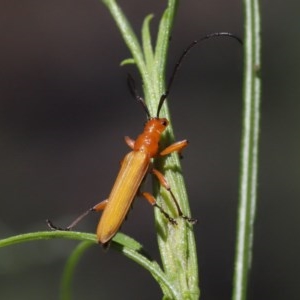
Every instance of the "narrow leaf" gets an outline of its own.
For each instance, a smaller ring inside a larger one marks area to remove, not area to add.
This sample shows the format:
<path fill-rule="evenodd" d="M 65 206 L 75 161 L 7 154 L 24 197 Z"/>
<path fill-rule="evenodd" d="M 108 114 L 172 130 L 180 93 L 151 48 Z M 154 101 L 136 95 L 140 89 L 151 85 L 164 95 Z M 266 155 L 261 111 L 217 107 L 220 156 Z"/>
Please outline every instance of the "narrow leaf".
<path fill-rule="evenodd" d="M 245 28 L 245 54 L 244 87 L 243 128 L 242 137 L 241 160 L 240 185 L 239 192 L 239 205 L 237 225 L 236 250 L 235 258 L 234 285 L 232 300 L 246 300 L 249 271 L 251 267 L 252 246 L 253 242 L 255 212 L 257 193 L 258 154 L 259 141 L 260 117 L 261 80 L 259 74 L 261 68 L 260 53 L 261 44 L 260 37 L 260 23 L 259 0 L 244 0 Z"/>
<path fill-rule="evenodd" d="M 145 19 L 143 23 L 142 30 L 142 38 L 143 50 L 145 58 L 146 65 L 149 66 L 153 66 L 154 62 L 154 55 L 152 45 L 150 27 L 150 23 L 153 18 L 153 17 L 152 13 L 145 18 Z"/>

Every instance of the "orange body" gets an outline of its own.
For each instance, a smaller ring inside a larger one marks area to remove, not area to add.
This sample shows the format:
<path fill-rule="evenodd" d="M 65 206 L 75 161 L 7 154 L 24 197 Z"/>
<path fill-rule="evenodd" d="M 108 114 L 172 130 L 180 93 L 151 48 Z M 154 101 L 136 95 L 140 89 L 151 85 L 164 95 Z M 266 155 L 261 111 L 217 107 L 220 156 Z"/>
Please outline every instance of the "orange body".
<path fill-rule="evenodd" d="M 115 183 L 109 196 L 108 201 L 102 214 L 97 230 L 97 236 L 99 241 L 103 244 L 107 243 L 116 233 L 118 231 L 126 216 L 134 198 L 136 195 L 149 166 L 149 159 L 145 153 L 132 151 L 126 155 L 122 163 L 122 165 L 117 177 Z"/>
<path fill-rule="evenodd" d="M 168 125 L 168 121 L 163 118 L 151 118 L 146 124 L 143 133 L 139 136 L 135 142 L 127 140 L 129 145 L 134 150 L 127 154 L 122 162 L 120 170 L 106 204 L 97 228 L 97 235 L 98 241 L 102 244 L 108 243 L 117 232 L 122 224 L 145 176 L 149 168 L 152 158 L 158 154 L 159 146 L 159 141 L 162 133 Z"/>

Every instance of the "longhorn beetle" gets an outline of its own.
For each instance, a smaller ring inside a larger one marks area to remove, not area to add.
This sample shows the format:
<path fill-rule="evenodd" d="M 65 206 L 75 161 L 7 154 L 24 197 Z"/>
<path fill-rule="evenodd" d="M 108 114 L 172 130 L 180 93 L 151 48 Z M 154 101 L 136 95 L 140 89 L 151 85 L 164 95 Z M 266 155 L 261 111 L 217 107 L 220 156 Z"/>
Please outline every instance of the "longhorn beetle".
<path fill-rule="evenodd" d="M 159 152 L 159 142 L 162 134 L 168 126 L 168 119 L 160 117 L 160 112 L 163 104 L 170 92 L 171 87 L 176 74 L 184 58 L 187 54 L 198 42 L 212 37 L 225 36 L 233 38 L 242 44 L 241 40 L 234 35 L 228 32 L 217 32 L 205 36 L 198 40 L 193 41 L 185 50 L 180 57 L 172 73 L 165 92 L 161 97 L 158 106 L 156 116 L 151 116 L 143 98 L 138 95 L 133 78 L 129 75 L 127 80 L 130 91 L 132 95 L 138 102 L 142 104 L 147 116 L 147 121 L 141 134 L 134 141 L 126 135 L 125 140 L 126 144 L 133 150 L 124 157 L 121 163 L 121 167 L 110 194 L 107 199 L 97 204 L 82 214 L 67 227 L 63 229 L 54 225 L 50 220 L 46 220 L 48 225 L 52 230 L 70 230 L 84 217 L 92 211 L 103 211 L 97 229 L 97 241 L 105 247 L 119 230 L 137 194 L 141 194 L 151 205 L 158 208 L 161 212 L 173 225 L 177 224 L 176 220 L 169 215 L 156 201 L 152 194 L 145 192 L 140 192 L 139 189 L 148 172 L 153 174 L 159 182 L 170 194 L 174 202 L 179 216 L 191 224 L 195 224 L 197 220 L 187 216 L 183 213 L 175 196 L 171 188 L 163 174 L 152 166 L 151 160 L 158 156 L 164 156 L 176 152 L 180 153 L 188 144 L 188 140 L 183 140 L 172 144 Z"/>

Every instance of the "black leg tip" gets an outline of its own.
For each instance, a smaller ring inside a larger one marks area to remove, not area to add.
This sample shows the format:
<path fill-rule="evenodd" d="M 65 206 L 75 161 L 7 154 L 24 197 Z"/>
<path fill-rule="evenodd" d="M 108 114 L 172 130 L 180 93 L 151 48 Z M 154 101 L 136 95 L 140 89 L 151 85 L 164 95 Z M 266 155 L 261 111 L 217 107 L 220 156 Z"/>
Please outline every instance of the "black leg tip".
<path fill-rule="evenodd" d="M 62 231 L 70 231 L 70 228 L 66 227 L 68 228 L 62 228 L 57 226 L 53 224 L 51 220 L 47 219 L 46 220 L 47 225 L 51 230 Z"/>

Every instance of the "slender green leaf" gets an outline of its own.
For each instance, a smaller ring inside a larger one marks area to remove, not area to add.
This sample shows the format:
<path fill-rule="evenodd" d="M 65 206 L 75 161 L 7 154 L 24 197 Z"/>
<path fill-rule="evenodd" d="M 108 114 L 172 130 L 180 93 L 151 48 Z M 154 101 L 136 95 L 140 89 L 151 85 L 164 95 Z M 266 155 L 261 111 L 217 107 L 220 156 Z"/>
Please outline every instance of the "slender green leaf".
<path fill-rule="evenodd" d="M 150 67 L 154 65 L 154 55 L 152 45 L 151 35 L 150 28 L 150 23 L 153 18 L 153 14 L 149 14 L 145 19 L 142 28 L 142 35 L 143 53 L 144 51 L 146 65 Z"/>
<path fill-rule="evenodd" d="M 120 66 L 123 66 L 131 64 L 135 64 L 135 60 L 132 58 L 126 58 L 128 59 L 124 59 L 120 64 Z"/>
<path fill-rule="evenodd" d="M 251 267 L 252 246 L 253 242 L 255 212 L 257 193 L 258 153 L 259 142 L 260 110 L 261 82 L 259 73 L 261 68 L 260 50 L 261 46 L 260 35 L 260 23 L 259 0 L 244 0 L 245 30 L 245 59 L 244 82 L 244 97 L 242 142 L 241 155 L 241 167 L 240 180 L 239 205 L 237 225 L 236 252 L 235 257 L 234 286 L 232 300 L 245 300 L 247 294 L 248 274 Z"/>
<path fill-rule="evenodd" d="M 161 20 L 157 37 L 157 41 L 155 50 L 157 69 L 158 82 L 157 83 L 159 96 L 165 92 L 165 75 L 166 69 L 167 55 L 169 47 L 174 20 L 178 5 L 178 0 L 168 1 L 168 7 L 165 11 L 163 15 Z"/>
<path fill-rule="evenodd" d="M 148 73 L 147 75 L 145 64 L 143 52 L 139 42 L 129 22 L 121 9 L 117 4 L 115 0 L 101 0 L 106 5 L 117 25 L 125 42 L 129 49 L 141 74 L 141 75 L 144 80 L 148 78 Z"/>
<path fill-rule="evenodd" d="M 80 259 L 87 249 L 93 245 L 94 245 L 94 243 L 90 241 L 83 241 L 74 249 L 72 253 L 69 257 L 65 266 L 61 282 L 60 297 L 61 300 L 68 300 L 72 299 L 72 281 L 74 276 L 75 270 L 76 267 Z"/>

